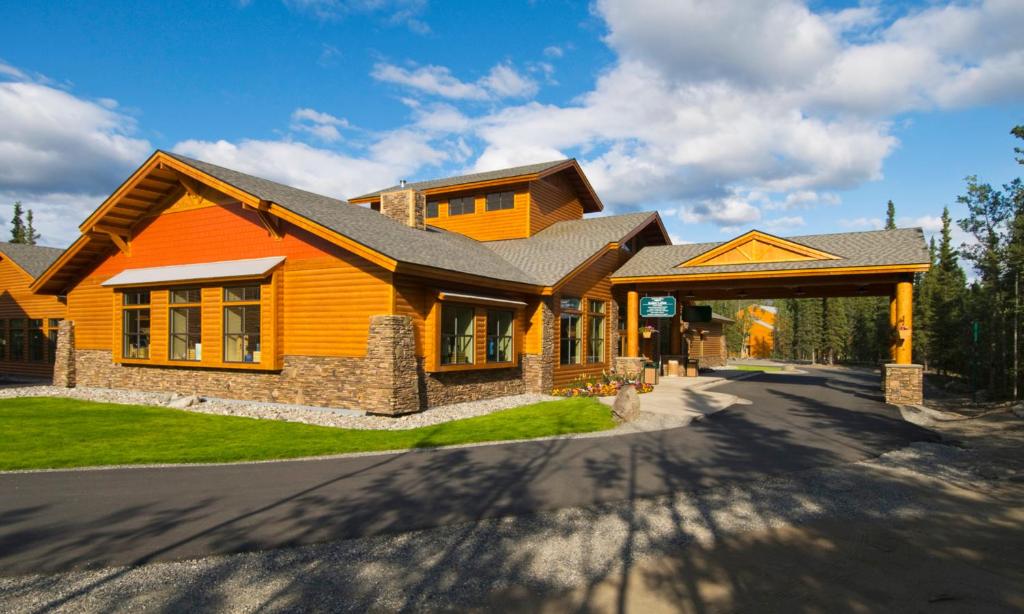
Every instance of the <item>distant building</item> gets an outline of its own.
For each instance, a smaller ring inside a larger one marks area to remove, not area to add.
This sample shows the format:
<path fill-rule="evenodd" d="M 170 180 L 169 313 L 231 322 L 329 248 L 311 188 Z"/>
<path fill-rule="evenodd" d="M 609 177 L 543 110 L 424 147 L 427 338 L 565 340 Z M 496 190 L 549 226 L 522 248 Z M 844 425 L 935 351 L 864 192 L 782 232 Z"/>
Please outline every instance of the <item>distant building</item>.
<path fill-rule="evenodd" d="M 742 322 L 746 316 L 749 320 L 749 328 L 746 332 L 741 352 L 741 357 L 748 358 L 771 358 L 773 354 L 775 322 L 777 310 L 774 306 L 753 304 L 739 310 L 736 316 L 737 321 Z"/>

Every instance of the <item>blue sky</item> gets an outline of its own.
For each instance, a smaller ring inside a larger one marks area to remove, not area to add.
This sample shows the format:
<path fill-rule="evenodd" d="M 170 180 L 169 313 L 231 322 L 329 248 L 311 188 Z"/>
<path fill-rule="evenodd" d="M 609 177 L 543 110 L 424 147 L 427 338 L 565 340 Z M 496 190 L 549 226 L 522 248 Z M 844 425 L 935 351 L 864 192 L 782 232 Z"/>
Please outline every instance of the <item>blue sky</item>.
<path fill-rule="evenodd" d="M 942 205 L 953 203 L 969 173 L 999 184 L 1018 175 L 1009 128 L 1024 121 L 1024 4 L 1018 0 L 925 3 L 760 1 L 626 0 L 444 3 L 421 0 L 252 0 L 248 2 L 154 3 L 126 9 L 119 3 L 6 3 L 0 23 L 0 200 L 3 218 L 16 198 L 35 209 L 45 242 L 61 246 L 74 238 L 76 225 L 156 147 L 180 152 L 341 198 L 393 183 L 571 156 L 580 159 L 611 213 L 658 208 L 677 241 L 721 240 L 753 227 L 784 235 L 867 229 L 879 225 L 887 198 L 896 201 L 900 223 L 935 230 Z"/>

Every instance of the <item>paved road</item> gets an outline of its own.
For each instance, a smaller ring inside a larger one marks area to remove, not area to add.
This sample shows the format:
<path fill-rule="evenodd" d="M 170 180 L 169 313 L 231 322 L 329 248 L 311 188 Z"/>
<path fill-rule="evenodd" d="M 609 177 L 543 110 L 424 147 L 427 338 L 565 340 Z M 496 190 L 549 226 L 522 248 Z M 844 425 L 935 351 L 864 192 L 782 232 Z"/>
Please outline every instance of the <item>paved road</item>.
<path fill-rule="evenodd" d="M 753 405 L 735 406 L 687 428 L 614 437 L 517 443 L 446 450 L 428 450 L 351 458 L 200 467 L 149 468 L 0 475 L 0 574 L 41 572 L 194 557 L 210 554 L 277 547 L 443 525 L 494 516 L 518 514 L 711 487 L 724 482 L 860 460 L 915 441 L 934 438 L 932 433 L 901 421 L 896 411 L 880 402 L 876 379 L 866 374 L 813 371 L 807 375 L 767 374 L 715 388 L 751 400 Z"/>

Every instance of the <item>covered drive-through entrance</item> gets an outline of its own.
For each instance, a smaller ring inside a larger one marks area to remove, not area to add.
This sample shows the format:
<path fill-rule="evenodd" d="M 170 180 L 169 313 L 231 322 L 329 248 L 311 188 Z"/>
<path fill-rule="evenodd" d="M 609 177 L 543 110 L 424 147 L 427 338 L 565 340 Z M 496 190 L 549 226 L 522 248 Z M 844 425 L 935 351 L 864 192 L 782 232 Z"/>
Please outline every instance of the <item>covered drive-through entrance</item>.
<path fill-rule="evenodd" d="M 922 230 L 915 228 L 781 238 L 754 230 L 725 243 L 645 247 L 611 277 L 620 302 L 625 306 L 624 356 L 617 359 L 616 369 L 622 372 L 638 372 L 646 359 L 641 353 L 640 300 L 641 295 L 673 296 L 679 305 L 718 299 L 759 299 L 886 296 L 890 299 L 891 360 L 883 369 L 883 383 L 887 402 L 897 404 L 920 404 L 923 396 L 923 368 L 913 363 L 913 283 L 915 274 L 926 271 L 931 263 Z M 673 318 L 673 330 L 679 330 L 679 312 Z"/>

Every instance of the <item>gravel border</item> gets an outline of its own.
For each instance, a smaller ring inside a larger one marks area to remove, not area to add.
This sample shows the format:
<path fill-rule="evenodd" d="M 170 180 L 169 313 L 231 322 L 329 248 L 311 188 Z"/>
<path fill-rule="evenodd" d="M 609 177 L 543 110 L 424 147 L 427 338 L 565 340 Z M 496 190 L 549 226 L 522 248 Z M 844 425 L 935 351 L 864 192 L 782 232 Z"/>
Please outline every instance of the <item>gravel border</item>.
<path fill-rule="evenodd" d="M 201 402 L 180 409 L 200 413 L 285 421 L 340 428 L 375 430 L 400 430 L 416 428 L 485 415 L 499 411 L 546 401 L 558 400 L 563 397 L 538 394 L 522 394 L 490 399 L 439 406 L 422 412 L 395 417 L 369 415 L 362 411 L 348 409 L 204 397 Z M 147 392 L 131 390 L 81 387 L 68 388 L 45 385 L 17 384 L 0 388 L 0 398 L 10 398 L 40 396 L 61 397 L 108 403 L 145 405 L 166 407 L 181 396 L 168 392 Z"/>

